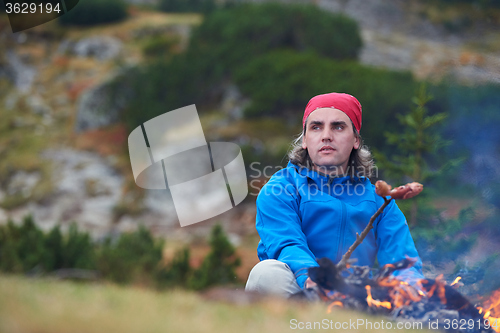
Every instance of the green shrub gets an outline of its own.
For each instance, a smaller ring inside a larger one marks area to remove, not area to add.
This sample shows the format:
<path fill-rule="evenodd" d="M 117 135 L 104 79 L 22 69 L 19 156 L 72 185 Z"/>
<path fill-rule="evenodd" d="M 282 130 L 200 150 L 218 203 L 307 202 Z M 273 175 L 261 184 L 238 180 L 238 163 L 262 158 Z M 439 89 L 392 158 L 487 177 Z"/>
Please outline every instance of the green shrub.
<path fill-rule="evenodd" d="M 8 227 L 10 236 L 16 241 L 15 248 L 17 256 L 22 264 L 22 271 L 27 272 L 34 269 L 39 269 L 45 267 L 48 254 L 48 252 L 44 245 L 44 235 L 42 231 L 35 226 L 32 216 L 25 217 L 21 226 L 17 227 L 12 223 L 9 223 Z"/>
<path fill-rule="evenodd" d="M 62 257 L 63 263 L 62 268 L 96 269 L 96 258 L 95 247 L 88 233 L 79 231 L 75 222 L 70 226 L 69 231 L 63 246 L 63 253 Z"/>
<path fill-rule="evenodd" d="M 0 227 L 0 271 L 14 273 L 48 273 L 60 269 L 76 269 L 99 270 L 103 278 L 119 283 L 140 283 L 161 288 L 178 286 L 186 288 L 202 289 L 216 284 L 237 283 L 234 269 L 240 265 L 240 259 L 236 257 L 234 247 L 230 244 L 221 227 L 216 225 L 212 230 L 210 241 L 211 251 L 198 270 L 193 270 L 190 265 L 190 248 L 185 248 L 177 253 L 172 261 L 164 266 L 162 262 L 163 241 L 154 239 L 149 230 L 142 226 L 134 233 L 124 233 L 114 240 L 108 238 L 101 244 L 93 243 L 87 233 L 78 231 L 76 224 L 72 224 L 66 236 L 61 233 L 59 225 L 46 234 L 39 229 L 31 216 L 27 216 L 19 227 L 11 221 Z"/>
<path fill-rule="evenodd" d="M 146 121 L 164 113 L 185 106 L 200 102 L 202 94 L 209 86 L 197 78 L 197 68 L 196 63 L 191 63 L 180 57 L 174 57 L 171 62 L 159 61 L 155 61 L 143 67 L 132 68 L 126 71 L 115 79 L 113 84 L 117 85 L 116 96 L 123 95 L 125 91 L 131 99 L 125 109 L 123 118 L 130 131 Z"/>
<path fill-rule="evenodd" d="M 52 228 L 50 232 L 46 235 L 45 240 L 45 246 L 50 250 L 50 254 L 47 259 L 47 263 L 46 265 L 47 271 L 52 271 L 60 268 L 67 267 L 72 267 L 70 266 L 66 266 L 65 263 L 68 257 L 64 250 L 64 239 L 59 227 L 59 226 Z"/>
<path fill-rule="evenodd" d="M 17 252 L 17 241 L 12 231 L 16 228 L 10 220 L 7 225 L 0 228 L 0 270 L 4 272 L 18 273 L 23 272 L 23 265 L 19 256 Z"/>
<path fill-rule="evenodd" d="M 187 287 L 187 283 L 192 273 L 192 269 L 190 265 L 190 251 L 187 247 L 176 253 L 171 263 L 170 263 L 164 267 L 160 267 L 155 273 L 156 284 L 159 288 L 174 287 Z"/>
<path fill-rule="evenodd" d="M 333 92 L 347 92 L 357 97 L 362 105 L 363 109 L 363 127 L 360 134 L 372 145 L 382 146 L 385 142 L 383 132 L 390 129 L 395 129 L 397 125 L 397 118 L 393 116 L 406 110 L 416 85 L 410 73 L 383 70 L 365 66 L 353 61 L 337 61 L 319 56 L 314 53 L 298 53 L 291 51 L 274 51 L 254 59 L 236 72 L 235 77 L 236 82 L 244 94 L 250 96 L 252 101 L 245 111 L 247 117 L 273 116 L 287 118 L 294 117 L 299 130 L 301 125 L 302 113 L 309 99 L 318 94 Z"/>
<path fill-rule="evenodd" d="M 49 272 L 63 268 L 71 268 L 94 269 L 95 265 L 94 249 L 88 234 L 79 232 L 75 224 L 70 225 L 68 237 L 63 237 L 58 226 L 54 227 L 48 234 L 43 233 L 35 224 L 32 216 L 26 216 L 21 225 L 17 226 L 11 221 L 5 226 L 0 228 L 0 270 L 8 272 L 26 273 L 35 270 L 38 272 Z"/>
<path fill-rule="evenodd" d="M 189 287 L 197 290 L 206 288 L 214 285 L 231 284 L 238 282 L 235 270 L 241 263 L 240 258 L 235 256 L 235 250 L 227 238 L 221 226 L 217 225 L 212 229 L 210 241 L 211 251 L 203 261 L 201 267 L 194 271 L 188 284 Z"/>
<path fill-rule="evenodd" d="M 161 288 L 178 286 L 198 290 L 204 289 L 215 285 L 234 284 L 239 282 L 236 275 L 235 270 L 241 263 L 240 258 L 236 256 L 235 249 L 228 240 L 221 226 L 217 225 L 212 228 L 210 239 L 210 252 L 204 259 L 201 265 L 198 269 L 193 269 L 189 264 L 190 254 L 189 248 L 185 248 L 177 252 L 171 263 L 157 270 L 155 277 L 158 285 Z"/>
<path fill-rule="evenodd" d="M 274 3 L 240 5 L 216 11 L 206 17 L 202 24 L 193 31 L 189 47 L 186 53 L 167 60 L 159 61 L 141 68 L 130 70 L 114 81 L 128 86 L 127 91 L 131 92 L 132 100 L 125 112 L 125 119 L 131 130 L 143 122 L 163 113 L 167 110 L 172 110 L 194 103 L 206 109 L 216 105 L 221 96 L 223 83 L 228 81 L 237 70 L 256 57 L 277 49 L 291 49 L 297 52 L 313 51 L 324 56 L 339 59 L 355 59 L 361 47 L 361 40 L 357 24 L 352 20 L 344 16 L 323 11 L 312 5 L 282 5 Z"/>
<path fill-rule="evenodd" d="M 358 25 L 354 20 L 343 15 L 324 11 L 313 5 L 281 4 L 272 2 L 260 4 L 246 4 L 223 10 L 217 11 L 210 15 L 194 30 L 190 41 L 189 52 L 200 56 L 200 61 L 210 62 L 212 66 L 218 67 L 222 66 L 230 70 L 237 66 L 242 66 L 254 57 L 276 49 L 292 49 L 300 52 L 312 50 L 324 56 L 339 59 L 356 59 L 362 44 Z"/>
<path fill-rule="evenodd" d="M 119 283 L 127 283 L 135 281 L 152 280 L 152 275 L 162 258 L 163 243 L 154 240 L 150 232 L 142 226 L 135 232 L 122 234 L 114 243 L 109 237 L 99 250 L 98 259 L 98 268 L 104 277 Z"/>
<path fill-rule="evenodd" d="M 232 78 L 244 94 L 251 99 L 251 103 L 244 112 L 246 117 L 274 116 L 287 118 L 288 123 L 295 123 L 299 132 L 301 115 L 308 100 L 315 95 L 334 91 L 350 93 L 359 99 L 363 107 L 363 128 L 361 133 L 369 145 L 380 147 L 385 145 L 384 131 L 397 131 L 398 122 L 395 114 L 404 113 L 417 85 L 410 72 L 398 72 L 364 66 L 354 61 L 339 61 L 320 56 L 312 52 L 299 53 L 292 50 L 277 50 L 254 57 L 243 66 L 235 68 Z M 127 81 L 134 97 L 125 112 L 124 117 L 129 128 L 132 129 L 144 122 L 167 111 L 195 103 L 200 108 L 208 108 L 214 102 L 210 97 L 222 83 L 216 79 L 222 77 L 224 65 L 217 69 L 217 63 L 210 67 L 196 61 L 192 54 L 187 54 L 185 58 L 176 57 L 169 63 L 157 62 L 146 67 L 133 69 L 116 80 L 122 84 Z"/>
<path fill-rule="evenodd" d="M 149 57 L 165 57 L 171 54 L 173 48 L 177 46 L 180 42 L 180 38 L 176 36 L 161 35 L 157 36 L 151 38 L 146 41 L 144 46 L 143 46 L 142 50 L 145 55 Z"/>
<path fill-rule="evenodd" d="M 127 9 L 125 1 L 121 0 L 81 0 L 75 8 L 60 17 L 59 20 L 60 24 L 65 25 L 89 26 L 120 21 L 127 17 Z"/>

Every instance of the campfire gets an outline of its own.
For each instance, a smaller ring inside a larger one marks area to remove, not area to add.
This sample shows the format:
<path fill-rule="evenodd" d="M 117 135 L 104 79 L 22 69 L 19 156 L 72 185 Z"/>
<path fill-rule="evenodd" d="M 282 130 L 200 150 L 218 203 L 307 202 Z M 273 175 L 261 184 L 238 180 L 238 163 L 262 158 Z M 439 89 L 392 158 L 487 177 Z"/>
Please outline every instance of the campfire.
<path fill-rule="evenodd" d="M 317 259 L 319 267 L 312 267 L 308 269 L 308 276 L 318 285 L 307 289 L 295 296 L 326 303 L 328 314 L 338 308 L 355 309 L 369 314 L 386 316 L 395 321 L 412 322 L 421 322 L 423 328 L 437 329 L 454 332 L 500 332 L 500 290 L 495 291 L 490 298 L 480 304 L 473 304 L 457 290 L 458 283 L 461 278 L 457 277 L 451 284 L 447 283 L 441 275 L 433 279 L 418 279 L 409 283 L 399 280 L 391 274 L 397 271 L 412 267 L 417 259 L 407 258 L 392 264 L 385 265 L 374 274 L 370 267 L 349 265 L 349 256 L 361 242 L 372 227 L 373 222 L 392 199 L 406 199 L 416 195 L 422 191 L 422 185 L 415 183 L 404 185 L 393 190 L 384 182 L 379 181 L 376 185 L 377 194 L 381 195 L 385 201 L 381 208 L 374 214 L 365 230 L 359 235 L 354 243 L 338 264 L 334 264 L 329 258 Z"/>
<path fill-rule="evenodd" d="M 472 304 L 469 300 L 456 290 L 456 280 L 451 284 L 447 284 L 441 275 L 434 279 L 423 279 L 417 280 L 412 285 L 391 276 L 394 271 L 411 267 L 416 261 L 408 258 L 394 264 L 385 265 L 374 276 L 370 277 L 371 268 L 347 265 L 347 269 L 342 272 L 350 272 L 345 278 L 335 264 L 326 258 L 317 260 L 320 266 L 309 268 L 309 276 L 318 286 L 303 291 L 301 296 L 311 300 L 319 300 L 327 304 L 327 313 L 333 312 L 337 308 L 353 309 L 374 315 L 383 315 L 395 321 L 414 322 L 421 322 L 424 328 L 437 329 L 454 332 L 500 332 L 500 324 L 498 316 L 500 312 L 500 290 L 495 291 L 488 300 L 479 305 Z"/>

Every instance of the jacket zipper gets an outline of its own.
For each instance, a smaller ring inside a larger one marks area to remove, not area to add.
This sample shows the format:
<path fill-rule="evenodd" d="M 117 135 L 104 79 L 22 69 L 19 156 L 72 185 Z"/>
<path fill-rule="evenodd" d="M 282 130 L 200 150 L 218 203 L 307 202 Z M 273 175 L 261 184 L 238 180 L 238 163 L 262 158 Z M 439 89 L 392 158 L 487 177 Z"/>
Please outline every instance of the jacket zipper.
<path fill-rule="evenodd" d="M 341 214 L 342 220 L 341 224 L 340 239 L 339 246 L 337 254 L 336 262 L 338 263 L 341 259 L 343 254 L 344 240 L 345 231 L 346 225 L 346 210 L 345 203 L 341 201 L 342 209 Z"/>

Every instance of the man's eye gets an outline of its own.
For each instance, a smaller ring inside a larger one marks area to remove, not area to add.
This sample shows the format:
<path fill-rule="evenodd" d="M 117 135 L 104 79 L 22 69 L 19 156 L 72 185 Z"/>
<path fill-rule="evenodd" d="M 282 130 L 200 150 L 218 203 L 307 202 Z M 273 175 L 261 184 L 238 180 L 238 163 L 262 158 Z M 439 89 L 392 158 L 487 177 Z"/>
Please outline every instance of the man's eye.
<path fill-rule="evenodd" d="M 336 128 L 334 129 L 338 130 L 342 130 L 344 127 L 342 125 L 338 125 L 334 127 Z"/>
<path fill-rule="evenodd" d="M 319 126 L 313 126 L 312 129 L 314 130 L 319 129 Z"/>

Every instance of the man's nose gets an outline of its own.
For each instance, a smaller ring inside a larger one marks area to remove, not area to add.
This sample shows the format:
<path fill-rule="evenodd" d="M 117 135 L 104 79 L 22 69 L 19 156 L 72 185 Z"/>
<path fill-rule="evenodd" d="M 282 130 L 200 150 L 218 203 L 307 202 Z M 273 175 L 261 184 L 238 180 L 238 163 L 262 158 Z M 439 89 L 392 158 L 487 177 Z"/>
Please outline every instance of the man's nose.
<path fill-rule="evenodd" d="M 322 140 L 325 141 L 332 141 L 333 139 L 333 135 L 332 131 L 328 130 L 324 130 L 322 133 Z"/>

